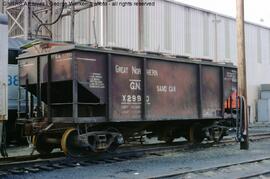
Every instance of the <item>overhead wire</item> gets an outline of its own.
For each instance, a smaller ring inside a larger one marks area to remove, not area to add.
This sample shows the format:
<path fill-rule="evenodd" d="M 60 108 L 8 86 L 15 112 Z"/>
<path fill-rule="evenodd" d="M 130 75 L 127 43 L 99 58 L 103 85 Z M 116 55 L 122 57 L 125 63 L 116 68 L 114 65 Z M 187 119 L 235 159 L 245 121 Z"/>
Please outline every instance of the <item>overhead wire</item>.
<path fill-rule="evenodd" d="M 53 25 L 59 21 L 61 17 L 65 7 L 65 0 L 62 1 L 62 6 L 60 14 L 58 16 L 53 22 L 49 23 L 41 23 L 36 30 L 36 36 L 38 36 L 38 33 L 41 27 L 44 26 Z"/>

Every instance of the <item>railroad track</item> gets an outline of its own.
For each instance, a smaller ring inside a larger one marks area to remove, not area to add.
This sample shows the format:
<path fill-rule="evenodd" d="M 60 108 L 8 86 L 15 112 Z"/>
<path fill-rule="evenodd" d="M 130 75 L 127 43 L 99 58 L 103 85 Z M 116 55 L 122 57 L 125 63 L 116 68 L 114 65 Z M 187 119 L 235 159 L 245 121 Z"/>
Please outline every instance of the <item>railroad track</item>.
<path fill-rule="evenodd" d="M 50 171 L 58 169 L 70 167 L 85 166 L 101 164 L 122 162 L 122 161 L 138 159 L 147 156 L 161 156 L 169 152 L 175 152 L 180 151 L 191 150 L 197 148 L 203 148 L 210 147 L 212 144 L 209 143 L 195 146 L 191 145 L 186 142 L 180 142 L 169 146 L 165 144 L 153 144 L 145 146 L 135 147 L 130 146 L 121 148 L 115 153 L 106 153 L 104 154 L 81 158 L 75 158 L 65 157 L 60 155 L 56 158 L 49 156 L 41 158 L 39 155 L 33 156 L 20 156 L 20 161 L 12 162 L 0 162 L 0 177 L 14 175 L 33 173 L 44 171 Z M 22 161 L 23 157 L 26 159 Z"/>
<path fill-rule="evenodd" d="M 0 160 L 0 177 L 6 176 L 23 174 L 40 172 L 45 171 L 50 171 L 63 168 L 94 165 L 109 163 L 113 163 L 137 159 L 148 156 L 161 156 L 165 154 L 170 153 L 182 151 L 197 150 L 205 149 L 211 147 L 223 147 L 228 145 L 232 145 L 236 143 L 233 138 L 228 138 L 223 141 L 219 143 L 207 142 L 202 144 L 196 145 L 192 145 L 185 142 L 179 142 L 169 146 L 166 144 L 152 144 L 136 146 L 121 147 L 116 153 L 107 153 L 100 155 L 91 156 L 86 158 L 77 158 L 77 159 L 66 157 L 60 152 L 54 153 L 48 156 L 42 156 L 38 155 L 28 156 L 14 157 Z M 265 133 L 263 134 L 257 134 L 250 136 L 250 141 L 255 141 L 270 138 L 270 133 Z"/>
<path fill-rule="evenodd" d="M 192 170 L 181 172 L 172 173 L 159 176 L 155 176 L 148 178 L 151 179 L 162 179 L 187 178 L 202 178 L 207 176 L 208 175 L 208 178 L 211 178 L 207 173 L 212 172 L 216 175 L 211 177 L 216 178 L 220 177 L 217 173 L 222 172 L 227 169 L 226 173 L 227 177 L 221 177 L 224 178 L 231 178 L 228 174 L 232 172 L 233 172 L 233 167 L 238 167 L 245 166 L 246 168 L 253 167 L 254 170 L 254 166 L 258 165 L 263 162 L 269 162 L 269 166 L 270 164 L 270 157 L 266 157 L 264 158 L 257 159 L 253 160 L 250 160 L 233 163 L 225 164 L 217 166 L 204 168 L 200 169 Z M 255 173 L 253 173 L 254 171 L 250 171 L 253 172 L 249 174 L 244 174 L 249 172 L 247 171 L 242 171 L 242 173 L 235 174 L 240 176 L 234 177 L 240 179 L 257 178 L 261 176 L 266 176 L 266 175 L 270 176 L 270 172 L 269 169 L 264 171 L 259 171 Z M 239 172 L 239 170 L 236 171 Z"/>
<path fill-rule="evenodd" d="M 16 162 L 27 161 L 31 161 L 45 159 L 51 159 L 55 158 L 64 157 L 64 153 L 62 152 L 55 152 L 48 155 L 38 155 L 40 154 L 30 155 L 15 156 L 4 158 L 0 158 L 0 165 L 1 167 L 1 163 L 9 163 Z"/>
<path fill-rule="evenodd" d="M 265 170 L 267 171 L 255 173 L 250 175 L 242 176 L 244 177 L 240 177 L 237 179 L 250 179 L 255 178 L 253 179 L 258 178 L 269 178 L 270 176 L 270 170 Z"/>

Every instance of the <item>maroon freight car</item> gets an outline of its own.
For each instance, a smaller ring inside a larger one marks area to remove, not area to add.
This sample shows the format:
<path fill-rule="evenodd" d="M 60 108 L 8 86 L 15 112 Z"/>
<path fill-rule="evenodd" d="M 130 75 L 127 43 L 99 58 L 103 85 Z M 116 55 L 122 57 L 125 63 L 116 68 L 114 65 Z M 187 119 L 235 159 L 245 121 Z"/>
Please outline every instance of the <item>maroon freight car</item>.
<path fill-rule="evenodd" d="M 25 135 L 34 136 L 34 142 L 39 153 L 47 153 L 56 147 L 61 147 L 66 154 L 80 154 L 84 148 L 96 151 L 113 150 L 119 145 L 126 141 L 135 134 L 144 134 L 146 130 L 148 137 L 156 137 L 167 142 L 172 142 L 175 138 L 184 137 L 193 142 L 201 142 L 205 137 L 216 140 L 221 139 L 225 131 L 224 125 L 233 122 L 232 105 L 232 94 L 236 94 L 237 84 L 237 68 L 231 64 L 224 64 L 195 60 L 183 57 L 169 57 L 146 53 L 139 53 L 128 51 L 94 48 L 70 45 L 48 49 L 44 49 L 38 52 L 28 52 L 19 57 L 19 66 L 20 86 L 26 89 L 26 108 L 20 111 L 26 115 L 19 117 L 18 124 L 23 124 Z"/>

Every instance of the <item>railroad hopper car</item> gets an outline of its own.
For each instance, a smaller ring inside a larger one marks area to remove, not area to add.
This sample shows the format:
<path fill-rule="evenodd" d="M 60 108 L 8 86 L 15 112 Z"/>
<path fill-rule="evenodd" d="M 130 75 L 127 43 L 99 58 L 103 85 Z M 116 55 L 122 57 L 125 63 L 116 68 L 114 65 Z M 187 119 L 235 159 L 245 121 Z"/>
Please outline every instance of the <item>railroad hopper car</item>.
<path fill-rule="evenodd" d="M 156 138 L 171 143 L 175 138 L 184 137 L 192 143 L 200 142 L 205 138 L 220 140 L 224 134 L 225 126 L 232 124 L 234 119 L 232 111 L 232 95 L 236 94 L 237 84 L 237 68 L 231 64 L 220 64 L 212 62 L 199 60 L 193 60 L 186 57 L 171 57 L 148 53 L 136 53 L 136 52 L 111 49 L 94 48 L 72 45 L 65 46 L 56 47 L 25 53 L 19 56 L 19 85 L 26 89 L 26 95 L 31 96 L 26 103 L 26 118 L 18 118 L 19 123 L 24 123 L 24 135 L 33 136 L 33 141 L 38 152 L 45 154 L 51 152 L 53 148 L 60 147 L 66 154 L 79 155 L 88 150 L 96 152 L 115 150 L 118 146 L 138 134 Z M 36 103 L 32 98 L 37 97 Z"/>

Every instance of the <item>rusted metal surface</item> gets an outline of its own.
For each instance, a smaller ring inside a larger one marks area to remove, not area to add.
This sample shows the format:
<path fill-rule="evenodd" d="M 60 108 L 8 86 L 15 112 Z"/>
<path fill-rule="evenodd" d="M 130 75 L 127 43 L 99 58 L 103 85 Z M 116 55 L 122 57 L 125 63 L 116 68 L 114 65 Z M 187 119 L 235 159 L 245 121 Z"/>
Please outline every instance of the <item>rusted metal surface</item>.
<path fill-rule="evenodd" d="M 79 123 L 83 123 L 104 122 L 104 117 L 110 122 L 144 121 L 167 120 L 212 119 L 221 118 L 223 117 L 225 103 L 236 90 L 236 70 L 235 66 L 217 64 L 210 62 L 190 62 L 183 58 L 175 59 L 166 58 L 162 59 L 157 56 L 141 55 L 136 55 L 126 52 L 121 52 L 102 50 L 97 50 L 81 51 L 83 50 L 68 51 L 51 54 L 43 55 L 39 58 L 41 91 L 42 101 L 46 103 L 47 94 L 46 89 L 50 85 L 51 99 L 52 121 L 57 118 L 57 121 L 65 121 L 64 118 L 71 118 L 73 114 L 71 106 L 78 105 L 78 116 L 74 122 Z M 36 62 L 31 59 L 21 59 L 20 75 L 21 84 L 25 83 L 26 79 L 30 80 L 31 84 L 37 83 L 35 80 L 37 71 L 35 67 Z M 48 61 L 51 57 L 51 82 L 48 82 Z M 79 85 L 72 86 L 74 80 Z M 74 95 L 77 96 L 77 101 L 73 101 Z"/>
<path fill-rule="evenodd" d="M 237 91 L 237 73 L 235 69 L 233 69 L 225 68 L 224 73 L 224 98 L 225 100 L 229 99 L 230 95 L 231 95 Z"/>
<path fill-rule="evenodd" d="M 202 69 L 202 114 L 203 118 L 212 118 L 221 117 L 222 108 L 222 104 L 221 99 L 222 101 L 221 86 L 221 82 L 220 78 L 221 72 L 221 68 L 209 66 L 203 66 Z"/>
<path fill-rule="evenodd" d="M 19 75 L 20 85 L 24 85 L 26 84 L 26 80 L 28 79 L 28 83 L 31 84 L 36 84 L 37 82 L 37 62 L 36 58 L 31 58 L 23 61 L 20 61 L 19 66 Z"/>
<path fill-rule="evenodd" d="M 112 75 L 112 109 L 113 107 L 112 116 L 113 120 L 118 120 L 122 121 L 127 120 L 140 120 L 141 116 L 141 104 L 142 100 L 141 85 L 141 65 L 142 61 L 137 58 L 125 56 L 120 56 L 112 55 L 112 71 L 111 69 Z"/>
<path fill-rule="evenodd" d="M 56 54 L 51 56 L 52 60 L 52 81 L 62 81 L 71 80 L 72 78 L 72 53 L 64 53 L 62 54 Z"/>
<path fill-rule="evenodd" d="M 76 52 L 76 57 L 78 73 L 78 81 L 81 85 L 92 93 L 99 98 L 99 102 L 101 103 L 105 103 L 106 99 L 106 85 L 107 77 L 106 79 L 107 74 L 106 69 L 106 58 L 107 58 L 106 54 L 98 53 L 97 53 Z M 84 97 L 79 95 L 79 102 L 86 102 L 88 101 Z"/>
<path fill-rule="evenodd" d="M 41 56 L 40 59 L 40 82 L 43 83 L 48 82 L 48 56 Z"/>
<path fill-rule="evenodd" d="M 198 118 L 198 96 L 197 92 L 199 88 L 197 78 L 197 65 L 192 64 L 176 63 L 164 61 L 150 60 L 147 67 L 147 85 L 146 90 L 148 95 L 147 118 L 152 120 L 159 119 L 181 119 Z"/>

